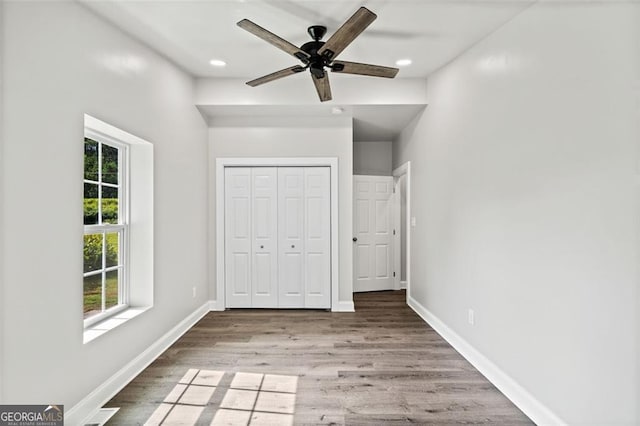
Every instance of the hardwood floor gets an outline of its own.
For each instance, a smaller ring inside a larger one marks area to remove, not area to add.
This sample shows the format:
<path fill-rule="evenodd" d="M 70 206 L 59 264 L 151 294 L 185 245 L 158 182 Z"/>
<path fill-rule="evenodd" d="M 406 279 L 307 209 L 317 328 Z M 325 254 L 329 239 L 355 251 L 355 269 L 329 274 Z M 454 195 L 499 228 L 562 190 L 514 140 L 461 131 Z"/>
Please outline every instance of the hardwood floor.
<path fill-rule="evenodd" d="M 133 425 L 146 423 L 154 413 L 157 425 L 169 409 L 175 410 L 173 417 L 166 416 L 164 425 L 183 414 L 175 408 L 194 409 L 185 399 L 174 404 L 163 403 L 179 382 L 187 383 L 179 389 L 186 397 L 188 385 L 213 396 L 206 396 L 195 412 L 196 424 L 209 425 L 218 411 L 217 421 L 223 420 L 223 414 L 256 419 L 250 424 L 285 424 L 292 419 L 294 424 L 344 424 L 348 425 L 425 424 L 441 425 L 464 424 L 518 425 L 533 423 L 405 304 L 405 292 L 360 293 L 355 295 L 356 313 L 333 313 L 322 311 L 278 310 L 236 310 L 209 313 L 109 402 L 106 407 L 122 407 L 108 425 Z M 230 407 L 230 389 L 253 389 L 235 385 L 241 377 L 256 378 L 256 391 L 232 391 L 254 398 L 244 410 L 219 410 L 221 405 Z M 287 413 L 287 408 L 263 408 L 262 397 L 295 398 L 292 414 L 274 415 L 260 412 Z M 207 389 L 192 380 L 198 370 L 221 375 L 214 388 Z M 267 381 L 281 376 L 291 384 L 291 376 L 297 376 L 297 386 L 291 389 L 270 389 L 289 393 L 268 392 Z M 237 375 L 237 373 L 260 373 L 256 375 Z"/>

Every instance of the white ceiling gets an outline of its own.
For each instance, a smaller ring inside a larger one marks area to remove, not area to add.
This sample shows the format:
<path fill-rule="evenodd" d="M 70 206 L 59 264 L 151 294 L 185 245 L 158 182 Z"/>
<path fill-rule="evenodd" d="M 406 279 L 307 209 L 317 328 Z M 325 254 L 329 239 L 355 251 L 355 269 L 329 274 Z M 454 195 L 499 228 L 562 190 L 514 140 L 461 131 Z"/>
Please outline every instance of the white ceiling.
<path fill-rule="evenodd" d="M 411 66 L 401 68 L 397 78 L 426 77 L 509 20 L 533 2 L 533 0 L 249 0 L 105 0 L 101 1 L 81 0 L 87 7 L 162 54 L 196 77 L 217 77 L 251 79 L 298 64 L 296 59 L 236 26 L 239 20 L 247 18 L 298 46 L 310 40 L 306 30 L 309 25 L 324 25 L 328 27 L 326 39 L 361 6 L 365 6 L 379 16 L 339 57 L 343 60 L 393 66 L 396 60 L 408 58 L 414 62 Z M 415 108 L 375 106 L 368 108 L 360 107 L 353 110 L 355 140 L 388 140 L 396 134 L 398 125 L 392 130 L 382 122 L 407 123 L 416 113 Z M 208 63 L 212 59 L 224 60 L 228 66 L 217 69 Z"/>

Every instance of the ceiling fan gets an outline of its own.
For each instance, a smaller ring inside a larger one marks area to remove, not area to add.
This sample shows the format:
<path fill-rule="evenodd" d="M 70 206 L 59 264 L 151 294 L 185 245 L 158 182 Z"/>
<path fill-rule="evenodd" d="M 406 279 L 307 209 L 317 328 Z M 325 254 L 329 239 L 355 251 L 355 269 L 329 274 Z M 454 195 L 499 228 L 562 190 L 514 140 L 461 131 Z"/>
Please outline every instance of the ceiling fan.
<path fill-rule="evenodd" d="M 316 25 L 308 27 L 308 33 L 314 39 L 298 47 L 247 19 L 240 20 L 237 25 L 300 60 L 303 64 L 283 69 L 245 83 L 253 87 L 288 76 L 302 72 L 309 69 L 311 76 L 321 102 L 332 100 L 331 90 L 327 68 L 333 72 L 391 78 L 395 77 L 398 72 L 397 68 L 368 64 L 336 60 L 337 56 L 376 19 L 377 15 L 364 7 L 360 7 L 326 42 L 321 41 L 327 30 L 326 26 Z"/>

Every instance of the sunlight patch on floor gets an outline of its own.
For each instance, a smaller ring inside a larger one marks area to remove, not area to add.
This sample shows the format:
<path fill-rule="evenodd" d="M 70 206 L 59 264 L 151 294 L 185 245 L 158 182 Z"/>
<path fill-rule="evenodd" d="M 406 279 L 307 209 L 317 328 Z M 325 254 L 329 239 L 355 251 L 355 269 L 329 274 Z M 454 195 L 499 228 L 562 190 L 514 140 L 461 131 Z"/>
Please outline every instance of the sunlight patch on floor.
<path fill-rule="evenodd" d="M 228 388 L 219 386 L 226 372 L 207 370 L 189 369 L 145 423 L 150 426 L 163 425 L 178 425 L 191 426 L 202 423 L 199 420 L 216 392 L 222 393 L 218 406 L 214 406 L 215 414 L 210 426 L 231 425 L 276 425 L 281 426 L 292 425 L 298 381 L 298 376 L 293 376 L 257 373 L 227 373 L 233 375 Z"/>

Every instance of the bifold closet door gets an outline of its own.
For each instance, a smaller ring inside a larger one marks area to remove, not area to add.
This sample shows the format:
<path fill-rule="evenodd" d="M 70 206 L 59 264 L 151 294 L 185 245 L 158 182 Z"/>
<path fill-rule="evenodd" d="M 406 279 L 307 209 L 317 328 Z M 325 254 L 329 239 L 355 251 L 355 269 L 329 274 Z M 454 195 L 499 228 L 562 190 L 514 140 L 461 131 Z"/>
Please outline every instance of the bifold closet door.
<path fill-rule="evenodd" d="M 251 307 L 252 251 L 252 236 L 251 227 L 252 223 L 251 206 L 251 168 L 225 168 L 225 266 L 225 307 Z"/>
<path fill-rule="evenodd" d="M 330 171 L 328 167 L 283 167 L 278 169 L 278 187 L 279 279 L 279 308 L 330 308 L 331 267 L 330 262 Z"/>
<path fill-rule="evenodd" d="M 260 308 L 270 308 L 277 307 L 278 301 L 278 261 L 277 257 L 278 249 L 278 230 L 277 219 L 278 215 L 277 194 L 278 189 L 277 174 L 277 167 L 253 167 L 251 171 L 252 193 L 252 204 L 251 209 L 253 244 L 252 281 L 252 300 L 251 307 Z"/>
<path fill-rule="evenodd" d="M 330 217 L 330 167 L 226 167 L 225 175 L 225 306 L 231 308 L 331 308 Z"/>
<path fill-rule="evenodd" d="M 239 167 L 237 168 L 225 168 L 225 281 L 226 307 L 276 307 L 278 302 L 277 297 L 277 278 L 278 274 L 277 255 L 277 168 L 249 168 Z"/>
<path fill-rule="evenodd" d="M 331 307 L 331 257 L 330 249 L 331 243 L 330 220 L 331 216 L 330 207 L 330 167 L 306 167 L 304 171 L 304 192 L 305 210 L 304 214 L 305 276 L 305 291 L 304 307 L 309 308 L 323 308 L 327 309 Z"/>
<path fill-rule="evenodd" d="M 297 167 L 278 168 L 278 206 L 279 212 L 278 216 L 279 250 L 278 262 L 279 270 L 279 291 L 278 306 L 282 308 L 297 308 L 304 307 L 304 226 L 304 169 Z"/>

